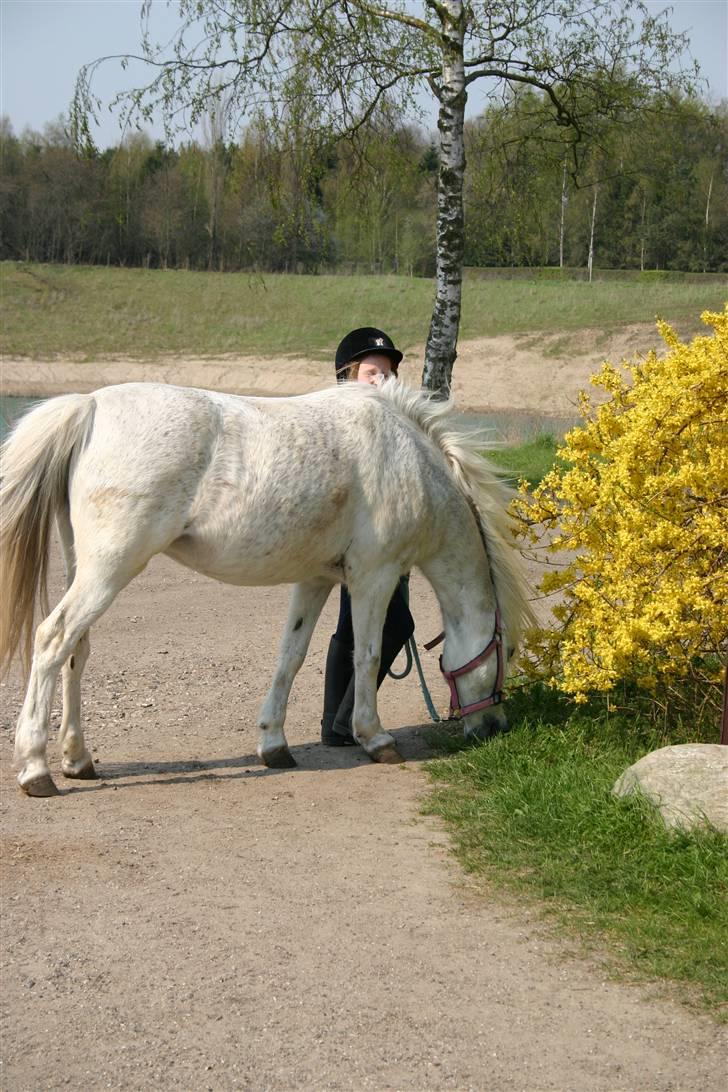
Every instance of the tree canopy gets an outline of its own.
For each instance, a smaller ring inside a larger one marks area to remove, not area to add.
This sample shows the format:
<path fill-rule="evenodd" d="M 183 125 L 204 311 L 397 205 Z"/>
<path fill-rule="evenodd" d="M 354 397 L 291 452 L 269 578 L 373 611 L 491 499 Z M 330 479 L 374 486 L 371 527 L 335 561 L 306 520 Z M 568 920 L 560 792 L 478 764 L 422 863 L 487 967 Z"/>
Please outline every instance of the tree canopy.
<path fill-rule="evenodd" d="M 396 273 L 432 277 L 435 267 L 435 194 L 438 157 L 430 133 L 389 117 L 386 126 L 372 122 L 360 131 L 358 149 L 341 139 L 319 156 L 305 126 L 272 129 L 261 123 L 249 123 L 235 142 L 206 138 L 171 146 L 140 133 L 129 133 L 117 147 L 78 157 L 62 124 L 52 123 L 41 133 L 14 134 L 8 122 L 0 123 L 0 258 L 225 271 Z M 728 111 L 686 99 L 665 105 L 648 110 L 637 125 L 582 141 L 579 186 L 564 169 L 563 147 L 541 96 L 524 88 L 516 101 L 494 104 L 464 127 L 468 167 L 464 192 L 466 267 L 586 267 L 594 183 L 600 186 L 595 231 L 595 265 L 602 269 L 728 271 Z M 613 163 L 604 167 L 600 160 L 605 143 L 615 148 Z"/>
<path fill-rule="evenodd" d="M 637 111 L 652 91 L 685 82 L 686 76 L 672 74 L 671 65 L 686 43 L 670 31 L 666 15 L 652 16 L 640 0 L 426 0 L 419 5 L 397 0 L 382 5 L 373 0 L 228 0 L 178 0 L 181 27 L 170 46 L 160 47 L 151 41 L 148 20 L 152 0 L 142 4 L 142 54 L 152 76 L 145 85 L 117 100 L 142 121 L 161 109 L 169 130 L 197 121 L 224 98 L 230 118 L 262 112 L 271 120 L 286 123 L 304 107 L 320 133 L 353 138 L 380 110 L 411 111 L 421 88 L 428 87 L 438 104 L 439 159 L 436 228 L 436 294 L 423 374 L 424 385 L 445 393 L 449 390 L 460 318 L 463 255 L 464 115 L 469 88 L 477 80 L 489 80 L 495 94 L 524 85 L 541 91 L 556 124 L 568 133 L 572 155 L 576 154 L 585 133 L 596 131 L 602 118 Z M 89 120 L 97 106 L 92 89 L 97 60 L 80 73 L 73 119 L 78 140 L 89 140 Z"/>

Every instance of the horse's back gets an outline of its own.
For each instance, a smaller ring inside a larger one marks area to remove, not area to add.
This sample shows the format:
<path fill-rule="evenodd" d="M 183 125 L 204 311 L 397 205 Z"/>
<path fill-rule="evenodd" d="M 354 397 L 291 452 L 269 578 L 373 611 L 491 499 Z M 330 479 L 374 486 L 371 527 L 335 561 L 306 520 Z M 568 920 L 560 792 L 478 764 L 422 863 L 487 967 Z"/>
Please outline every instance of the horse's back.
<path fill-rule="evenodd" d="M 263 583 L 296 582 L 314 576 L 341 579 L 341 558 L 351 537 L 352 518 L 357 506 L 357 482 L 348 445 L 330 412 L 331 399 L 324 396 L 270 399 L 215 395 L 214 400 L 220 415 L 221 431 L 210 465 L 200 483 L 183 535 L 169 549 L 171 556 L 217 578 L 236 583 Z"/>
<path fill-rule="evenodd" d="M 440 456 L 413 425 L 364 389 L 329 390 L 294 398 L 250 398 L 160 384 L 127 384 L 96 391 L 94 425 L 88 445 L 78 457 L 70 492 L 72 522 L 86 542 L 101 540 L 128 552 L 139 566 L 160 551 L 195 569 L 231 583 L 267 584 L 298 581 L 312 577 L 344 579 L 347 565 L 366 566 L 371 558 L 406 557 L 409 566 L 423 546 L 423 527 L 435 539 L 440 484 L 451 491 Z"/>
<path fill-rule="evenodd" d="M 162 552 L 199 571 L 232 583 L 261 584 L 298 581 L 310 575 L 342 576 L 338 566 L 349 533 L 356 489 L 347 440 L 325 409 L 329 398 L 255 399 L 159 384 L 125 384 L 96 391 L 93 432 L 75 467 L 70 491 L 72 525 L 83 542 L 105 543 L 132 556 L 132 565 L 144 564 L 153 553 Z"/>
<path fill-rule="evenodd" d="M 117 469 L 122 473 L 126 469 L 136 476 L 146 472 L 155 476 L 183 463 L 187 465 L 201 459 L 209 458 L 210 447 L 219 431 L 219 412 L 209 391 L 151 383 L 134 383 L 101 388 L 92 394 L 96 406 L 93 442 L 95 460 L 122 457 Z"/>
<path fill-rule="evenodd" d="M 91 434 L 84 449 L 77 456 L 69 486 L 70 512 L 76 540 L 93 540 L 122 545 L 137 537 L 144 540 L 144 552 L 150 555 L 163 549 L 180 531 L 212 456 L 219 431 L 219 414 L 207 392 L 158 384 L 127 384 L 103 388 L 93 393 L 94 417 Z"/>

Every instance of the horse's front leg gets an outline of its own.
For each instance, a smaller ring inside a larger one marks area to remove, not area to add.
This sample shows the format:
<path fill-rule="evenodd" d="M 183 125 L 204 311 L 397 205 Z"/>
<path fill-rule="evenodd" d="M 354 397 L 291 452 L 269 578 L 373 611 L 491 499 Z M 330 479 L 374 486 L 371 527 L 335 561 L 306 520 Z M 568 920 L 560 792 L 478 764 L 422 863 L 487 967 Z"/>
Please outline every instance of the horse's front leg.
<path fill-rule="evenodd" d="M 354 637 L 355 697 L 352 724 L 354 737 L 374 762 L 399 763 L 403 761 L 390 734 L 383 731 L 377 708 L 377 680 L 381 656 L 382 633 L 388 606 L 400 575 L 398 569 L 381 569 L 365 587 L 350 581 L 349 590 L 351 595 Z"/>
<path fill-rule="evenodd" d="M 296 762 L 290 752 L 283 729 L 291 687 L 295 677 L 304 661 L 315 625 L 332 587 L 332 582 L 317 581 L 295 585 L 292 592 L 286 625 L 280 647 L 277 668 L 270 688 L 259 714 L 258 725 L 261 734 L 258 746 L 258 755 L 266 766 L 273 768 L 286 768 L 295 766 Z"/>

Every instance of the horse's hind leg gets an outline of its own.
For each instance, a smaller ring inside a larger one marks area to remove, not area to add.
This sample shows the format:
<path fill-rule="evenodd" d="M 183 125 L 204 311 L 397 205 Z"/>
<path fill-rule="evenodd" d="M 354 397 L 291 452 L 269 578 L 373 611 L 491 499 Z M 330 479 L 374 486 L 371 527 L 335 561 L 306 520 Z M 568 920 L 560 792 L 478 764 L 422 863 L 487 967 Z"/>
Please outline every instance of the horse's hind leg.
<path fill-rule="evenodd" d="M 62 721 L 59 733 L 59 744 L 62 749 L 62 771 L 67 778 L 92 779 L 97 777 L 91 756 L 85 745 L 81 723 L 81 679 L 90 651 L 89 630 L 82 634 L 64 665 L 62 671 Z M 57 524 L 65 562 L 68 589 L 73 583 L 76 569 L 72 527 L 66 509 L 58 513 Z"/>
<path fill-rule="evenodd" d="M 64 665 L 62 670 L 63 714 L 58 738 L 62 751 L 62 771 L 67 778 L 84 779 L 93 779 L 97 776 L 91 755 L 86 747 L 81 722 L 81 678 L 90 653 L 90 642 L 88 630 L 82 634 Z"/>
<path fill-rule="evenodd" d="M 87 649 L 84 643 L 90 626 L 101 616 L 130 577 L 117 572 L 113 576 L 90 567 L 77 573 L 73 583 L 60 602 L 36 630 L 33 658 L 26 695 L 17 726 L 15 742 L 15 763 L 21 788 L 31 796 L 49 796 L 58 793 L 51 777 L 46 755 L 49 717 L 58 673 L 65 662 L 80 647 L 82 658 Z M 64 753 L 68 742 L 70 767 L 87 755 L 80 730 L 80 686 L 77 675 L 72 675 L 68 684 L 72 702 L 64 744 Z"/>
<path fill-rule="evenodd" d="M 309 582 L 295 585 L 292 592 L 286 625 L 280 647 L 278 663 L 274 678 L 259 715 L 258 724 L 261 733 L 258 749 L 258 755 L 266 766 L 273 768 L 294 767 L 296 763 L 289 750 L 283 728 L 291 686 L 297 673 L 304 661 L 315 625 L 332 587 L 331 582 Z"/>

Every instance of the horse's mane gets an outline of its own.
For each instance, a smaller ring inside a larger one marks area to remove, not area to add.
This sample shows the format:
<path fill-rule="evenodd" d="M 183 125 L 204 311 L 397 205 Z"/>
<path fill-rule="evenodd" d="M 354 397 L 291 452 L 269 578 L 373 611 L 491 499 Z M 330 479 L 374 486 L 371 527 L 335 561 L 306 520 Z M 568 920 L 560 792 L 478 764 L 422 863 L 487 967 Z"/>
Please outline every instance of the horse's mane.
<path fill-rule="evenodd" d="M 489 445 L 482 433 L 468 429 L 454 420 L 455 401 L 436 398 L 429 392 L 412 389 L 400 382 L 387 382 L 377 389 L 376 395 L 416 425 L 444 455 L 457 486 L 475 510 L 485 541 L 497 598 L 510 644 L 516 648 L 524 629 L 535 622 L 529 599 L 529 588 L 521 567 L 513 539 L 513 525 L 507 510 L 515 492 L 508 488 L 481 454 Z"/>

